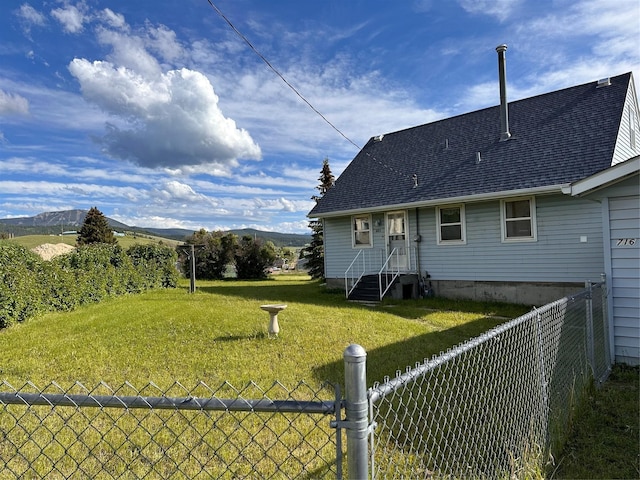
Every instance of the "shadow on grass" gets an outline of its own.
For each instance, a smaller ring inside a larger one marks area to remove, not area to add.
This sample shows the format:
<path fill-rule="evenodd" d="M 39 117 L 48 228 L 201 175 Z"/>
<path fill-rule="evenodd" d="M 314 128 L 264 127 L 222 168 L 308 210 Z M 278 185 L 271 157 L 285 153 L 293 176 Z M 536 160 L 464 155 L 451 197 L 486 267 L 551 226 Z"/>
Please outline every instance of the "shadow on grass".
<path fill-rule="evenodd" d="M 390 314 L 407 319 L 415 319 L 424 315 L 425 311 L 432 310 L 436 311 L 445 310 L 479 313 L 489 316 L 502 316 L 506 318 L 514 318 L 525 313 L 530 309 L 526 306 L 512 304 L 489 302 L 478 302 L 446 299 L 437 297 L 423 299 L 401 300 L 386 300 L 378 305 L 370 305 L 351 302 L 346 299 L 343 290 L 328 290 L 318 281 L 312 281 L 286 283 L 271 279 L 266 280 L 244 281 L 239 285 L 237 281 L 221 281 L 213 285 L 206 285 L 198 287 L 198 291 L 207 294 L 213 294 L 233 296 L 264 303 L 285 303 L 290 302 L 311 304 L 326 307 L 347 307 L 368 311 L 379 308 Z"/>
<path fill-rule="evenodd" d="M 213 285 L 198 286 L 197 291 L 207 294 L 214 294 L 239 297 L 250 300 L 254 300 L 262 302 L 277 303 L 293 302 L 323 305 L 342 304 L 348 303 L 342 292 L 328 291 L 317 281 L 312 281 L 293 283 L 288 283 L 272 280 L 260 280 L 250 281 L 220 281 Z"/>
<path fill-rule="evenodd" d="M 493 317 L 485 317 L 444 330 L 423 334 L 381 347 L 367 350 L 367 387 L 372 386 L 374 382 L 382 383 L 386 376 L 394 377 L 399 370 L 403 374 L 408 366 L 412 368 L 416 365 L 467 340 L 477 336 L 506 321 Z M 344 361 L 340 360 L 313 368 L 314 377 L 319 381 L 330 380 L 344 386 Z"/>

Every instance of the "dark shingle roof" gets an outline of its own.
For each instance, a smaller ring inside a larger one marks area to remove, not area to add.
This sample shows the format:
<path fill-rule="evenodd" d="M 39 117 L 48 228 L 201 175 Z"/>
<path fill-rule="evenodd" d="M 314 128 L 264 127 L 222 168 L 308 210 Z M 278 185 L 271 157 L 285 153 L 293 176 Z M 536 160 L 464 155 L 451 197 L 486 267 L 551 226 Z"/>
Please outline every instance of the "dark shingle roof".
<path fill-rule="evenodd" d="M 355 210 L 380 208 L 386 205 L 399 205 L 571 183 L 610 167 L 631 74 L 611 77 L 611 85 L 599 88 L 593 82 L 509 103 L 510 141 L 500 142 L 500 117 L 499 106 L 489 108 L 384 135 L 381 141 L 372 138 L 351 162 L 330 190 L 324 195 L 310 213 L 310 217 Z M 413 174 L 417 174 L 418 186 L 414 189 Z M 477 151 L 482 159 L 477 162 Z"/>

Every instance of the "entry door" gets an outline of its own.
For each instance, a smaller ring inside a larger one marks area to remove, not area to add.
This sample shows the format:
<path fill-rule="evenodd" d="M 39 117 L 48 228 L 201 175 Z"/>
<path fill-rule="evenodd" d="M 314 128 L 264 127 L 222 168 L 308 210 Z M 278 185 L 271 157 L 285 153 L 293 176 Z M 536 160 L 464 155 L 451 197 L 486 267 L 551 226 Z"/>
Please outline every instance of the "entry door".
<path fill-rule="evenodd" d="M 387 256 L 396 248 L 398 253 L 392 257 L 389 264 L 391 268 L 407 269 L 408 265 L 408 249 L 407 240 L 408 234 L 407 229 L 406 212 L 389 212 L 386 217 L 387 247 Z"/>

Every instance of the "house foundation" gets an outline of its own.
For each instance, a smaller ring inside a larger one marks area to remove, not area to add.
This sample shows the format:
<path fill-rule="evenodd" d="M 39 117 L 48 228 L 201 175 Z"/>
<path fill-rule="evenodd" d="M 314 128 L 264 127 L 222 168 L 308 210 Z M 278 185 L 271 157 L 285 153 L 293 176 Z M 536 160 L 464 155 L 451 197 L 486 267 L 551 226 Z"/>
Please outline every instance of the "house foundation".
<path fill-rule="evenodd" d="M 537 306 L 541 306 L 584 289 L 584 283 L 515 282 L 476 281 L 454 280 L 431 280 L 431 287 L 435 296 L 453 299 L 469 300 L 485 302 L 501 302 Z M 398 300 L 420 297 L 420 289 L 417 275 L 406 275 L 399 278 L 396 284 L 386 296 Z M 344 279 L 326 279 L 326 288 L 331 289 L 344 289 Z"/>

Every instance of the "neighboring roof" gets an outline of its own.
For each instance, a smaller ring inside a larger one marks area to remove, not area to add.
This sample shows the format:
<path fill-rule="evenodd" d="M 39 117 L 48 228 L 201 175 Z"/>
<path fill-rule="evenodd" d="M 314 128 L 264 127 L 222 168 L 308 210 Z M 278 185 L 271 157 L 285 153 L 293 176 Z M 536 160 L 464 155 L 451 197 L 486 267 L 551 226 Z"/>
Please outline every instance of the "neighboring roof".
<path fill-rule="evenodd" d="M 627 93 L 631 79 L 631 72 L 611 78 L 611 85 L 599 87 L 593 82 L 509 103 L 509 129 L 513 138 L 500 142 L 500 107 L 496 106 L 384 135 L 381 140 L 372 138 L 345 169 L 332 188 L 325 193 L 308 215 L 314 218 L 353 212 L 381 209 L 386 206 L 398 207 L 431 203 L 435 201 L 487 196 L 497 192 L 526 192 L 573 183 L 610 167 Z M 412 177 L 416 174 L 417 187 Z"/>

